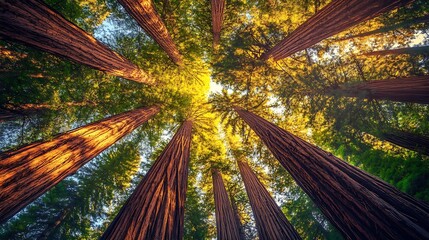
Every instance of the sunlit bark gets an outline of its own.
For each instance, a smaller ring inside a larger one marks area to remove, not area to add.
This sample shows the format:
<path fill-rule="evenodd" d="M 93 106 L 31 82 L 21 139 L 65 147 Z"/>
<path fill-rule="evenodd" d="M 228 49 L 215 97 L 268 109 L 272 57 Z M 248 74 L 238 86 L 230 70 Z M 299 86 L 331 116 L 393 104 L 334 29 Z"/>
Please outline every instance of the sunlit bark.
<path fill-rule="evenodd" d="M 266 60 L 271 58 L 275 61 L 285 58 L 297 52 L 308 48 L 324 39 L 334 35 L 351 27 L 359 23 L 375 17 L 380 14 L 394 9 L 398 7 L 403 6 L 414 1 L 412 0 L 336 0 L 331 2 L 305 22 L 289 35 L 275 46 L 264 54 L 262 58 Z"/>
<path fill-rule="evenodd" d="M 404 48 L 385 50 L 375 51 L 362 54 L 362 55 L 369 56 L 377 56 L 392 55 L 407 54 L 411 55 L 424 54 L 428 54 L 429 52 L 429 46 L 426 46 L 422 47 L 418 47 Z"/>
<path fill-rule="evenodd" d="M 100 239 L 182 239 L 183 234 L 184 216 L 184 205 L 187 188 L 188 168 L 192 127 L 192 121 L 185 121 L 143 179 L 117 215 L 104 234 Z"/>
<path fill-rule="evenodd" d="M 385 26 L 378 29 L 350 36 L 339 39 L 337 41 L 347 40 L 350 39 L 355 38 L 368 36 L 380 33 L 384 33 L 398 29 L 403 28 L 404 28 L 417 24 L 422 23 L 429 22 L 429 15 L 425 15 L 425 16 L 413 19 L 407 20 L 404 21 L 397 24 L 394 24 L 389 26 Z"/>
<path fill-rule="evenodd" d="M 255 219 L 259 237 L 261 240 L 282 239 L 301 239 L 297 232 L 286 218 L 280 208 L 260 181 L 247 163 L 242 161 L 238 161 L 239 168 L 253 212 Z"/>
<path fill-rule="evenodd" d="M 162 20 L 159 16 L 154 7 L 151 0 L 117 0 L 126 10 L 151 37 L 161 46 L 175 64 L 182 65 L 182 57 L 173 41 L 164 24 Z"/>
<path fill-rule="evenodd" d="M 416 77 L 400 78 L 371 81 L 347 86 L 343 85 L 338 88 L 333 90 L 331 93 L 349 97 L 356 97 L 381 100 L 388 100 L 402 102 L 409 102 L 414 103 L 429 104 L 429 76 L 414 76 Z"/>
<path fill-rule="evenodd" d="M 14 151 L 9 151 L 0 155 L 0 222 L 3 222 L 15 214 L 21 209 L 54 186 L 66 177 L 74 173 L 87 162 L 127 134 L 145 122 L 159 111 L 159 107 L 155 106 L 147 108 L 142 108 L 116 115 L 105 119 L 76 129 L 66 133 L 61 134 L 49 141 L 33 143 Z"/>
<path fill-rule="evenodd" d="M 29 46 L 35 47 L 53 54 L 67 58 L 75 62 L 89 66 L 116 76 L 143 83 L 152 84 L 153 81 L 146 73 L 124 57 L 113 51 L 77 26 L 64 18 L 58 13 L 51 9 L 44 3 L 38 0 L 5 0 L 0 2 L 0 36 L 8 40 L 18 41 Z"/>
<path fill-rule="evenodd" d="M 225 0 L 211 0 L 212 23 L 213 39 L 213 46 L 215 47 L 219 44 L 221 31 L 223 18 L 225 5 Z"/>
<path fill-rule="evenodd" d="M 236 218 L 234 215 L 234 211 L 228 197 L 228 194 L 224 185 L 222 177 L 220 173 L 217 169 L 212 169 L 213 188 L 215 204 L 216 223 L 217 233 L 217 239 L 222 240 L 240 240 L 239 226 Z"/>
<path fill-rule="evenodd" d="M 298 184 L 309 196 L 336 228 L 348 239 L 429 239 L 429 221 L 429 205 L 401 192 L 387 183 L 341 160 L 313 145 L 297 137 L 256 115 L 240 108 L 236 108 L 236 111 L 245 122 L 252 128 L 282 165 L 288 171 Z"/>
<path fill-rule="evenodd" d="M 382 139 L 404 148 L 424 154 L 429 156 L 429 137 L 402 131 L 392 131 L 390 132 L 385 132 L 380 135 Z"/>

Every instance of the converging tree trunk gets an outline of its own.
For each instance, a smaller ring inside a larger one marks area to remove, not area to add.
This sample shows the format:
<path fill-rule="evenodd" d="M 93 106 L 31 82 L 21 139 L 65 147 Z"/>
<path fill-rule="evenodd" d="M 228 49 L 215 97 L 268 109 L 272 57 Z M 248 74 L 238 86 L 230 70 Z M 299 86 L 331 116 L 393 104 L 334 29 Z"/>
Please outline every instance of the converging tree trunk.
<path fill-rule="evenodd" d="M 261 240 L 282 239 L 301 239 L 300 237 L 294 228 L 286 218 L 280 208 L 260 181 L 247 163 L 239 160 L 238 163 L 239 168 L 252 209 L 255 219 L 259 237 Z"/>
<path fill-rule="evenodd" d="M 414 76 L 412 77 L 370 81 L 347 86 L 343 85 L 338 88 L 331 91 L 331 94 L 349 97 L 356 97 L 381 100 L 388 100 L 402 102 L 418 103 L 425 104 L 429 104 L 429 76 Z"/>
<path fill-rule="evenodd" d="M 182 239 L 184 222 L 184 204 L 186 196 L 189 158 L 192 127 L 192 121 L 185 121 L 143 179 L 137 187 L 103 235 L 100 239 L 110 239 L 114 240 L 119 239 Z"/>
<path fill-rule="evenodd" d="M 429 137 L 424 136 L 407 132 L 395 130 L 393 130 L 394 131 L 380 133 L 380 136 L 382 139 L 407 149 L 423 154 L 429 156 Z"/>
<path fill-rule="evenodd" d="M 162 48 L 166 52 L 173 62 L 179 65 L 183 64 L 182 63 L 182 57 L 168 32 L 166 27 L 162 20 L 156 11 L 153 5 L 151 0 L 118 0 L 119 2 L 126 10 L 137 22 Z"/>
<path fill-rule="evenodd" d="M 220 36 L 222 25 L 223 18 L 225 5 L 225 0 L 211 0 L 212 23 L 213 39 L 213 46 L 215 47 L 219 44 L 220 40 Z"/>
<path fill-rule="evenodd" d="M 417 24 L 422 23 L 429 22 L 429 15 L 426 15 L 421 17 L 413 19 L 406 20 L 399 23 L 387 26 L 382 27 L 378 29 L 350 36 L 339 39 L 336 41 L 341 41 L 350 39 L 355 38 L 368 36 L 380 33 L 384 33 L 398 29 L 403 28 L 404 28 Z"/>
<path fill-rule="evenodd" d="M 217 235 L 217 239 L 222 240 L 240 240 L 239 226 L 236 218 L 234 215 L 234 211 L 228 197 L 228 194 L 223 182 L 221 174 L 217 169 L 212 169 L 213 189 L 214 193 L 215 207 L 216 221 Z"/>
<path fill-rule="evenodd" d="M 40 0 L 5 0 L 0 2 L 0 36 L 6 39 L 11 40 L 18 41 L 25 44 L 71 60 L 108 73 L 117 76 L 143 83 L 152 84 L 153 80 L 143 71 L 126 58 L 113 51 L 80 28 L 63 17 Z"/>
<path fill-rule="evenodd" d="M 297 137 L 256 115 L 240 108 L 235 108 L 240 117 L 252 128 L 282 165 L 288 171 L 298 184 L 310 197 L 335 227 L 348 239 L 429 239 L 429 221 L 429 205 L 401 192 L 387 183 L 353 166 L 309 143 Z"/>
<path fill-rule="evenodd" d="M 59 135 L 51 140 L 43 142 L 37 142 L 26 146 L 14 151 L 9 151 L 0 155 L 0 223 L 5 221 L 16 213 L 21 209 L 54 186 L 66 177 L 74 173 L 81 167 L 104 150 L 145 122 L 159 111 L 159 106 L 153 106 L 148 108 L 141 108 L 113 116 Z"/>
<path fill-rule="evenodd" d="M 359 23 L 375 17 L 382 13 L 386 12 L 405 5 L 413 1 L 414 0 L 336 0 L 331 2 L 305 22 L 288 36 L 275 46 L 264 54 L 262 58 L 266 60 L 272 58 L 276 61 L 287 57 L 299 51 L 309 47 L 319 42 L 324 39 L 334 35 L 351 27 Z"/>
<path fill-rule="evenodd" d="M 406 54 L 411 55 L 426 54 L 426 56 L 429 52 L 429 46 L 422 46 L 424 47 L 419 47 L 403 48 L 397 49 L 383 50 L 370 52 L 362 54 L 362 55 L 369 56 L 378 56 L 393 55 Z"/>
<path fill-rule="evenodd" d="M 237 223 L 239 230 L 239 234 L 240 238 L 238 239 L 242 240 L 246 240 L 245 233 L 243 227 L 241 223 L 241 220 L 237 205 L 233 196 L 231 194 L 230 196 L 230 200 L 232 208 L 233 208 L 235 220 Z"/>

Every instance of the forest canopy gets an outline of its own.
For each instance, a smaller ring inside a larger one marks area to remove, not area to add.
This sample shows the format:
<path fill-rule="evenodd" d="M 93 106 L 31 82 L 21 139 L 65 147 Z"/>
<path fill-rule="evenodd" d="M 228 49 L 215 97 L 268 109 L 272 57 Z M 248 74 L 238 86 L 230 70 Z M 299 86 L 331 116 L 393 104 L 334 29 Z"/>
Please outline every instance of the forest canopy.
<path fill-rule="evenodd" d="M 270 222 L 274 232 L 284 232 L 303 239 L 348 239 L 351 230 L 343 229 L 327 212 L 334 211 L 308 189 L 305 177 L 285 165 L 295 160 L 303 172 L 308 171 L 311 179 L 329 179 L 316 174 L 323 168 L 323 160 L 350 175 L 360 175 L 349 182 L 331 177 L 346 189 L 357 181 L 375 193 L 380 184 L 387 189 L 379 196 L 399 196 L 387 204 L 395 206 L 394 201 L 408 201 L 429 213 L 429 117 L 429 0 L 394 1 L 378 12 L 364 4 L 388 4 L 380 0 L 350 1 L 355 8 L 342 11 L 342 0 L 229 0 L 159 0 L 147 1 L 117 0 L 51 0 L 11 1 L 0 2 L 0 26 L 8 26 L 0 31 L 0 176 L 1 201 L 8 202 L 0 210 L 0 239 L 111 239 L 126 232 L 121 228 L 133 210 L 149 192 L 162 192 L 178 199 L 176 203 L 160 194 L 158 201 L 164 215 L 177 215 L 179 228 L 171 232 L 189 239 L 274 239 L 262 222 Z M 11 173 L 8 169 L 18 169 L 13 159 L 20 154 L 25 166 Z M 15 15 L 8 15 L 6 10 L 14 4 L 21 6 Z M 154 235 L 159 231 L 142 222 L 142 227 Z M 43 16 L 42 11 L 50 16 L 33 21 L 29 16 Z M 37 31 L 52 35 L 52 39 L 37 35 Z M 371 179 L 378 186 L 365 185 L 365 179 Z M 220 216 L 224 216 L 231 221 L 220 225 Z M 341 206 L 342 200 L 333 198 L 332 203 Z M 221 209 L 217 200 L 229 205 Z M 398 209 L 399 213 L 407 212 L 407 206 Z M 5 190 L 15 194 L 11 201 Z M 273 219 L 263 214 L 272 210 Z M 355 22 L 346 14 L 356 14 Z M 425 222 L 423 216 L 412 223 Z M 53 28 L 43 30 L 44 23 Z M 334 187 L 325 192 L 335 194 Z M 175 204 L 185 211 L 174 209 Z"/>

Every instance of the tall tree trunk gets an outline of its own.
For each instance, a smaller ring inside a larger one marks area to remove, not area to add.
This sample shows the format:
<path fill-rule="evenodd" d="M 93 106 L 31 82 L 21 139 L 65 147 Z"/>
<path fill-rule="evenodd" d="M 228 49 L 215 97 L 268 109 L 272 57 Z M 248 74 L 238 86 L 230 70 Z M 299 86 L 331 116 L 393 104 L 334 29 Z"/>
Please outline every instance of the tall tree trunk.
<path fill-rule="evenodd" d="M 228 194 L 223 182 L 221 174 L 217 169 L 212 169 L 213 189 L 214 193 L 215 207 L 216 221 L 217 235 L 217 239 L 222 240 L 240 240 L 239 226 L 236 218 L 234 215 L 234 211 L 228 197 Z"/>
<path fill-rule="evenodd" d="M 429 137 L 424 136 L 407 132 L 395 130 L 387 132 L 385 132 L 381 133 L 380 136 L 382 139 L 407 149 L 429 156 Z"/>
<path fill-rule="evenodd" d="M 230 199 L 231 205 L 233 209 L 234 213 L 235 220 L 237 223 L 239 230 L 239 239 L 242 240 L 246 240 L 245 233 L 243 227 L 241 223 L 241 220 L 237 205 L 233 196 L 231 194 Z"/>
<path fill-rule="evenodd" d="M 0 3 L 1 12 L 0 10 L 0 36 L 13 41 L 18 41 L 25 44 L 71 60 L 114 75 L 135 81 L 152 85 L 153 81 L 146 73 L 124 57 L 113 51 L 77 26 L 64 18 L 58 13 L 39 0 L 2 0 Z"/>
<path fill-rule="evenodd" d="M 264 54 L 262 58 L 266 60 L 272 58 L 276 61 L 287 57 L 299 51 L 309 47 L 319 42 L 324 39 L 334 35 L 351 27 L 359 23 L 375 17 L 382 13 L 386 12 L 405 5 L 414 1 L 412 0 L 334 0 L 322 9 L 300 26 L 288 36 L 275 46 Z"/>
<path fill-rule="evenodd" d="M 192 121 L 185 121 L 135 190 L 101 238 L 104 239 L 182 239 L 183 235 L 184 215 L 184 205 L 187 188 L 188 166 L 190 149 L 192 126 Z"/>
<path fill-rule="evenodd" d="M 415 47 L 405 48 L 395 49 L 376 51 L 370 52 L 362 54 L 362 55 L 367 56 L 379 56 L 392 55 L 407 54 L 411 55 L 426 54 L 426 56 L 429 52 L 429 46 L 424 46 L 422 47 Z"/>
<path fill-rule="evenodd" d="M 211 0 L 212 23 L 213 39 L 213 46 L 216 47 L 219 45 L 220 40 L 220 36 L 222 25 L 223 18 L 225 5 L 225 0 Z"/>
<path fill-rule="evenodd" d="M 385 26 L 378 29 L 350 36 L 338 39 L 337 41 L 341 41 L 350 39 L 355 38 L 368 36 L 380 33 L 384 33 L 398 29 L 403 28 L 405 28 L 416 24 L 429 22 L 429 15 L 426 15 L 421 17 L 413 19 L 403 21 L 399 23 L 388 26 Z"/>
<path fill-rule="evenodd" d="M 391 79 L 370 81 L 347 86 L 344 85 L 330 91 L 330 94 L 339 94 L 340 96 L 355 97 L 382 100 L 388 100 L 402 102 L 429 104 L 429 76 L 414 76 L 412 77 Z"/>
<path fill-rule="evenodd" d="M 315 146 L 310 144 L 256 115 L 240 108 L 236 108 L 237 112 L 246 123 L 252 128 L 283 166 L 288 171 L 298 184 L 310 197 L 335 227 L 348 239 L 428 239 L 429 220 L 429 205 L 401 192 L 387 183 L 339 159 Z"/>
<path fill-rule="evenodd" d="M 239 160 L 238 165 L 253 212 L 255 219 L 259 237 L 261 240 L 282 239 L 301 239 L 296 231 L 286 218 L 279 206 L 278 206 L 274 200 L 247 163 Z"/>
<path fill-rule="evenodd" d="M 159 106 L 153 106 L 148 108 L 141 108 L 113 116 L 59 135 L 50 141 L 33 143 L 14 151 L 6 152 L 0 155 L 0 223 L 5 221 L 16 213 L 21 209 L 54 186 L 66 177 L 74 173 L 87 162 L 117 141 L 145 122 L 159 111 Z"/>
<path fill-rule="evenodd" d="M 153 5 L 151 0 L 118 0 L 119 2 L 126 10 L 138 23 L 162 48 L 168 55 L 173 62 L 179 65 L 182 65 L 182 57 L 168 32 L 166 27 L 162 20 L 156 11 Z"/>

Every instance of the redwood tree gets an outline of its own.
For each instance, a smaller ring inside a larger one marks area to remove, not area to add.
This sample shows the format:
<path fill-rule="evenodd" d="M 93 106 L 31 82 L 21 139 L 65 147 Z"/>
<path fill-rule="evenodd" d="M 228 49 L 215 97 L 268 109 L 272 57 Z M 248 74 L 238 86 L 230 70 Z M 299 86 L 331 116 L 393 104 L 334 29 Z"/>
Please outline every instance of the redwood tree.
<path fill-rule="evenodd" d="M 0 2 L 0 36 L 8 40 L 17 41 L 30 46 L 35 47 L 53 54 L 67 58 L 75 62 L 89 66 L 116 76 L 143 83 L 152 84 L 153 80 L 143 71 L 126 58 L 113 51 L 80 28 L 66 19 L 57 12 L 50 8 L 40 0 L 5 0 Z"/>
<path fill-rule="evenodd" d="M 243 161 L 238 161 L 239 168 L 253 212 L 255 219 L 259 237 L 261 240 L 282 239 L 301 239 L 296 231 L 287 219 L 280 208 L 260 181 L 247 163 Z"/>
<path fill-rule="evenodd" d="M 215 47 L 219 44 L 220 38 L 220 34 L 222 26 L 223 17 L 225 5 L 225 0 L 211 0 L 212 23 L 213 39 L 213 46 L 215 46 Z"/>
<path fill-rule="evenodd" d="M 386 100 L 426 104 L 429 104 L 429 76 L 413 76 L 413 77 L 389 79 L 385 80 L 378 80 L 365 82 L 356 84 L 339 86 L 338 88 L 333 90 L 331 93 L 338 94 L 342 96 L 367 98 L 369 99 Z"/>
<path fill-rule="evenodd" d="M 351 27 L 359 23 L 375 17 L 382 13 L 387 12 L 401 6 L 403 6 L 414 1 L 412 0 L 336 0 L 331 2 L 305 22 L 289 35 L 275 46 L 264 54 L 263 57 L 266 60 L 271 57 L 276 61 L 287 57 L 301 50 L 303 50 L 319 42 L 324 39 L 334 35 Z"/>
<path fill-rule="evenodd" d="M 229 200 L 227 191 L 224 185 L 222 177 L 220 172 L 216 169 L 212 169 L 213 189 L 214 193 L 215 207 L 216 221 L 217 235 L 217 239 L 222 240 L 240 240 L 240 235 L 239 226 L 232 206 Z"/>
<path fill-rule="evenodd" d="M 429 221 L 429 205 L 401 192 L 387 183 L 353 166 L 309 143 L 297 137 L 256 115 L 240 108 L 236 108 L 236 111 L 247 124 L 252 128 L 282 165 L 291 175 L 300 187 L 304 190 L 336 228 L 348 239 L 429 239 Z"/>
<path fill-rule="evenodd" d="M 382 132 L 380 135 L 381 138 L 396 145 L 403 147 L 410 150 L 418 152 L 425 155 L 429 156 L 429 137 L 425 136 L 397 130 L 393 130 L 393 131 L 386 132 Z"/>
<path fill-rule="evenodd" d="M 184 215 L 184 205 L 187 188 L 188 167 L 192 127 L 192 121 L 187 120 L 183 123 L 172 139 L 127 201 L 101 238 L 102 239 L 181 239 L 183 235 Z"/>
<path fill-rule="evenodd" d="M 145 122 L 159 111 L 158 105 L 146 108 L 140 108 L 110 117 L 59 135 L 51 140 L 43 142 L 36 142 L 16 150 L 6 152 L 0 155 L 0 222 L 4 222 L 28 204 L 57 184 L 66 177 L 74 173 L 87 162 L 107 148 Z"/>
<path fill-rule="evenodd" d="M 126 10 L 151 37 L 161 46 L 175 64 L 182 65 L 182 57 L 168 32 L 166 27 L 154 7 L 151 0 L 118 0 L 119 2 Z"/>
<path fill-rule="evenodd" d="M 411 55 L 422 54 L 428 54 L 429 52 L 429 46 L 424 46 L 422 47 L 416 47 L 404 48 L 385 50 L 375 51 L 362 54 L 363 55 L 368 56 L 373 55 L 377 56 L 392 55 L 407 54 Z"/>

